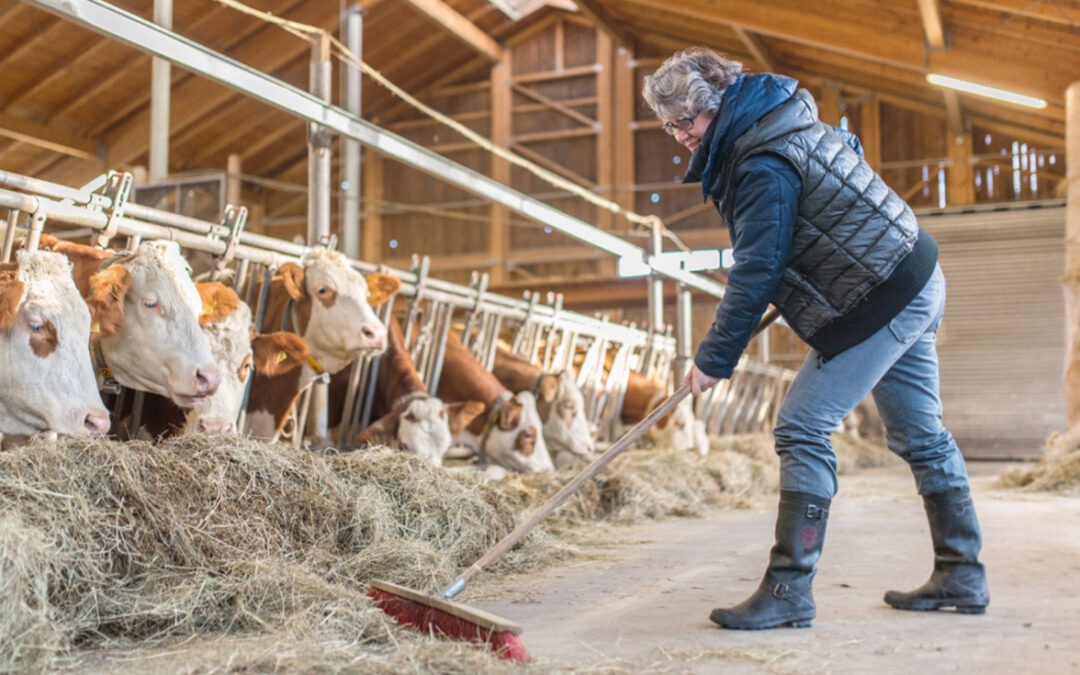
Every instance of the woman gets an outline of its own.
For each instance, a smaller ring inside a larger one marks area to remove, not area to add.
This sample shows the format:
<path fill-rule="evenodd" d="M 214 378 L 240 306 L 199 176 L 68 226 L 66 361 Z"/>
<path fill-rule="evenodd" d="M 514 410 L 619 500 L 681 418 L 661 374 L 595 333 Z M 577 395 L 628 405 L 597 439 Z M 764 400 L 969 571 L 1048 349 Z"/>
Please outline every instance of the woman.
<path fill-rule="evenodd" d="M 935 555 L 934 571 L 927 583 L 911 592 L 887 591 L 884 601 L 897 609 L 928 610 L 951 607 L 962 613 L 983 613 L 989 601 L 983 565 L 978 560 L 981 537 L 969 490 L 964 458 L 941 420 L 935 336 L 944 309 L 945 282 L 937 262 L 937 244 L 918 224 L 911 210 L 864 161 L 856 137 L 818 121 L 814 99 L 792 79 L 772 74 L 743 74 L 741 64 L 703 47 L 676 53 L 644 81 L 643 95 L 669 134 L 693 152 L 685 182 L 701 182 L 704 199 L 711 199 L 730 230 L 734 259 L 725 294 L 686 378 L 696 396 L 731 374 L 768 304 L 777 305 L 789 326 L 812 348 L 782 405 L 773 435 L 780 460 L 780 497 L 774 544 L 761 586 L 742 604 L 714 610 L 709 617 L 722 627 L 741 629 L 809 626 L 816 613 L 811 586 L 822 547 L 830 503 L 837 490 L 836 459 L 829 438 L 844 416 L 870 392 L 880 411 L 890 449 L 910 465 L 929 520 Z"/>

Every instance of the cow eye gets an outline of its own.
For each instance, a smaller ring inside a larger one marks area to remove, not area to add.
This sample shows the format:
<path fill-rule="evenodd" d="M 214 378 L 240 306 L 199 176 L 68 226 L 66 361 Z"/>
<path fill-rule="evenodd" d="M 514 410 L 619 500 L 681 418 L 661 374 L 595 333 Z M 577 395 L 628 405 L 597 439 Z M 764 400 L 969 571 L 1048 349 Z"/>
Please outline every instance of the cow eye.
<path fill-rule="evenodd" d="M 28 320 L 28 326 L 31 332 L 38 333 L 45 329 L 44 323 L 41 319 L 33 318 Z"/>
<path fill-rule="evenodd" d="M 142 301 L 143 306 L 147 309 L 153 310 L 158 308 L 159 304 L 158 299 L 148 298 Z"/>
<path fill-rule="evenodd" d="M 317 293 L 320 295 L 324 295 L 331 291 L 328 287 L 325 286 L 318 288 Z"/>

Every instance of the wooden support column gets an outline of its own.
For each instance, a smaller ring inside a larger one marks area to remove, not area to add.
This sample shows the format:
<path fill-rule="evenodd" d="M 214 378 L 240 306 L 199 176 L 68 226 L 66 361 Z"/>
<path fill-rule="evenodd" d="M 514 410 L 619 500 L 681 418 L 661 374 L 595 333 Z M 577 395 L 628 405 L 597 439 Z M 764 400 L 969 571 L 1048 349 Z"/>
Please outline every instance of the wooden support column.
<path fill-rule="evenodd" d="M 611 199 L 628 211 L 636 211 L 634 187 L 637 181 L 635 155 L 635 133 L 633 127 L 636 107 L 635 92 L 635 60 L 630 47 L 620 46 L 615 50 L 612 83 L 613 98 L 612 109 L 612 152 L 613 190 Z M 601 264 L 599 270 L 601 274 L 613 277 L 617 276 L 617 259 L 608 256 Z M 619 222 L 618 227 L 630 227 L 628 222 Z"/>
<path fill-rule="evenodd" d="M 613 106 L 614 100 L 613 79 L 613 47 L 611 38 L 601 31 L 597 31 L 596 36 L 597 53 L 596 58 L 598 69 L 596 80 L 597 112 L 595 126 L 597 130 L 596 144 L 597 160 L 597 173 L 595 189 L 602 196 L 613 201 L 613 159 L 615 138 Z M 613 221 L 611 212 L 605 209 L 597 208 L 595 225 L 606 230 L 612 229 Z"/>
<path fill-rule="evenodd" d="M 380 263 L 384 260 L 382 210 L 385 199 L 384 188 L 384 159 L 381 153 L 369 147 L 365 149 L 363 156 L 362 182 L 363 188 L 361 222 L 361 252 L 360 259 L 372 263 Z"/>
<path fill-rule="evenodd" d="M 1066 89 L 1066 165 L 1067 194 L 1065 248 L 1065 269 L 1063 277 L 1066 311 L 1066 353 L 1065 383 L 1066 417 L 1070 427 L 1080 422 L 1080 82 L 1075 82 Z"/>
<path fill-rule="evenodd" d="M 834 82 L 826 81 L 822 83 L 821 92 L 821 97 L 818 103 L 819 115 L 819 119 L 826 124 L 834 126 L 839 126 L 841 117 L 841 99 L 839 86 Z"/>
<path fill-rule="evenodd" d="M 868 97 L 861 102 L 861 127 L 859 135 L 863 148 L 866 161 L 876 170 L 881 166 L 881 134 L 880 103 L 876 97 Z"/>
<path fill-rule="evenodd" d="M 975 200 L 975 192 L 973 170 L 971 160 L 973 152 L 973 141 L 971 132 L 960 131 L 955 133 L 950 130 L 947 136 L 947 154 L 949 161 L 949 165 L 947 169 L 947 192 L 946 197 L 948 206 L 973 204 Z"/>
<path fill-rule="evenodd" d="M 491 141 L 500 147 L 508 148 L 511 140 L 512 124 L 512 73 L 509 50 L 503 50 L 501 59 L 492 66 L 491 73 Z M 510 212 L 505 206 L 494 204 L 490 208 L 490 219 L 489 256 L 495 263 L 489 270 L 491 284 L 496 285 L 505 283 L 508 277 L 508 262 L 510 247 L 510 234 L 509 230 Z M 509 163 L 505 160 L 493 155 L 491 159 L 491 178 L 505 185 L 511 185 L 511 168 Z"/>
<path fill-rule="evenodd" d="M 234 153 L 230 153 L 227 158 L 226 179 L 226 191 L 225 200 L 226 204 L 237 206 L 242 205 L 242 159 L 241 155 Z"/>

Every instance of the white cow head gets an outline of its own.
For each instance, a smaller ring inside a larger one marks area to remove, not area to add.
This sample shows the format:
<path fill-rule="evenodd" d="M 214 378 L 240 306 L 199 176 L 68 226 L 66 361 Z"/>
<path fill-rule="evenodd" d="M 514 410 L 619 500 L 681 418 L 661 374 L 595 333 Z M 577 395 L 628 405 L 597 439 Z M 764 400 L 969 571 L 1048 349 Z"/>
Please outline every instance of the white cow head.
<path fill-rule="evenodd" d="M 468 424 L 483 412 L 484 406 L 480 401 L 446 404 L 437 398 L 424 394 L 410 397 L 398 404 L 388 413 L 368 426 L 356 436 L 354 443 L 359 446 L 376 443 L 397 445 L 400 449 L 428 461 L 437 466 L 442 466 L 444 456 L 451 447 L 454 436 L 463 432 Z"/>
<path fill-rule="evenodd" d="M 17 264 L 0 266 L 0 364 L 0 433 L 24 435 L 50 430 L 66 434 L 99 435 L 109 431 L 109 417 L 100 397 L 88 347 L 91 323 L 90 314 L 73 281 L 70 262 L 61 254 L 44 251 L 17 251 Z"/>
<path fill-rule="evenodd" d="M 286 290 L 296 303 L 298 312 L 308 317 L 302 335 L 312 354 L 327 372 L 335 373 L 362 356 L 381 354 L 387 347 L 386 328 L 371 308 L 400 287 L 400 281 L 391 275 L 371 273 L 366 281 L 341 253 L 318 247 L 305 254 L 301 265 L 287 263 L 280 268 Z M 396 286 L 388 293 L 384 286 Z M 368 289 L 377 286 L 378 291 Z"/>
<path fill-rule="evenodd" d="M 490 462 L 516 472 L 535 472 L 555 469 L 547 445 L 541 432 L 542 426 L 536 406 L 536 400 L 531 392 L 523 391 L 514 395 L 501 405 L 484 433 L 483 450 Z"/>
<path fill-rule="evenodd" d="M 133 254 L 119 257 L 90 278 L 90 293 L 87 301 L 96 324 L 96 334 L 107 365 L 118 382 L 129 387 L 165 396 L 181 407 L 190 407 L 204 400 L 215 392 L 222 378 L 213 363 L 207 338 L 200 328 L 201 299 L 178 247 L 174 242 L 143 242 Z"/>
<path fill-rule="evenodd" d="M 197 287 L 202 299 L 202 312 L 200 322 L 209 342 L 214 361 L 222 376 L 221 383 L 217 391 L 205 401 L 187 411 L 183 434 L 200 433 L 230 433 L 236 430 L 235 422 L 239 415 L 248 378 L 256 371 L 271 377 L 310 364 L 310 353 L 300 337 L 286 332 L 254 334 L 251 309 L 232 289 L 218 282 L 199 282 Z"/>
<path fill-rule="evenodd" d="M 539 390 L 540 399 L 547 402 L 542 416 L 546 418 L 543 425 L 543 435 L 555 459 L 556 464 L 562 466 L 570 463 L 574 457 L 590 458 L 596 448 L 585 412 L 584 398 L 576 384 L 572 373 L 568 369 L 557 376 L 553 375 L 541 380 Z"/>

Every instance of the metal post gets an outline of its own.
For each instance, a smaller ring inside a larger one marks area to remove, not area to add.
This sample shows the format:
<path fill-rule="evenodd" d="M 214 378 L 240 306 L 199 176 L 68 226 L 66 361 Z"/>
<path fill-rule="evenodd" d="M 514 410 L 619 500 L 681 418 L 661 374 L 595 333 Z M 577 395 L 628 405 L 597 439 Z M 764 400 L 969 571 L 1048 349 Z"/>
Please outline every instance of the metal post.
<path fill-rule="evenodd" d="M 656 332 L 662 332 L 664 327 L 663 286 L 663 277 L 655 272 L 650 275 L 648 301 L 650 330 Z M 652 228 L 650 240 L 650 255 L 659 256 L 662 252 L 663 247 L 662 236 L 662 224 L 654 222 Z"/>
<path fill-rule="evenodd" d="M 352 259 L 360 259 L 360 232 L 359 205 L 361 193 L 361 144 L 347 137 L 343 142 L 342 172 L 341 227 L 344 254 Z M 347 8 L 342 19 L 342 31 L 346 47 L 358 57 L 362 57 L 362 42 L 363 14 L 362 9 L 357 3 Z M 361 74 L 359 68 L 347 62 L 344 65 L 344 108 L 357 117 L 361 117 L 362 109 L 362 97 Z"/>
<path fill-rule="evenodd" d="M 330 236 L 330 199 L 331 135 L 329 130 L 315 122 L 309 122 L 308 143 L 309 168 L 308 177 L 308 231 L 307 242 L 309 246 L 316 246 Z M 329 102 L 331 97 L 331 80 L 330 43 L 328 35 L 322 34 L 313 41 L 310 69 L 310 89 L 312 94 L 324 101 Z"/>
<path fill-rule="evenodd" d="M 171 63 L 164 58 L 154 57 L 152 61 L 151 84 L 150 136 L 149 153 L 149 179 L 153 182 L 161 181 L 168 176 L 169 154 L 169 127 L 171 88 Z M 154 22 L 168 30 L 172 30 L 173 10 L 173 0 L 154 0 Z"/>
<path fill-rule="evenodd" d="M 331 136 L 329 130 L 314 122 L 310 122 L 308 137 L 309 174 L 308 181 L 308 245 L 313 246 L 326 242 L 330 238 Z M 310 88 L 311 94 L 328 103 L 331 97 L 330 37 L 324 33 L 315 38 L 313 43 L 310 70 Z M 328 422 L 328 382 L 320 380 L 315 381 L 312 390 L 312 411 L 310 428 L 316 443 L 329 437 Z"/>
<path fill-rule="evenodd" d="M 681 380 L 691 368 L 693 351 L 692 336 L 692 320 L 693 302 L 691 290 L 684 284 L 679 283 L 677 287 L 677 301 L 675 374 L 677 382 Z"/>

